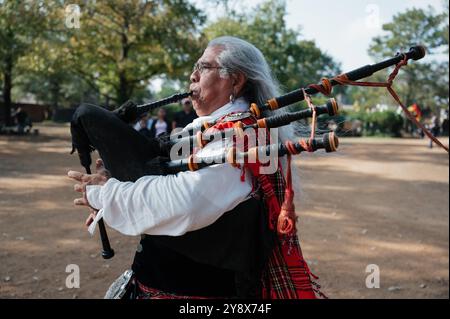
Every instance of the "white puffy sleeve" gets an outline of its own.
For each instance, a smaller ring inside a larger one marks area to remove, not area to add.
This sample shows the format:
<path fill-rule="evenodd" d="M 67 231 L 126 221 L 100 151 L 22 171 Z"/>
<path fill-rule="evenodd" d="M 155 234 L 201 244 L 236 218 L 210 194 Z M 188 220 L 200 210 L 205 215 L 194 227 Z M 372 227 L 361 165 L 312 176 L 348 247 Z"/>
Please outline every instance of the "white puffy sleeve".
<path fill-rule="evenodd" d="M 137 235 L 142 234 L 179 236 L 191 231 L 203 228 L 213 223 L 226 212 L 231 210 L 248 197 L 252 188 L 248 176 L 243 183 L 240 178 L 241 171 L 228 164 L 221 164 L 212 166 L 193 172 L 181 172 L 175 175 L 161 176 L 146 176 L 139 179 L 135 182 L 121 182 L 113 178 L 109 179 L 104 186 L 87 186 L 87 197 L 90 204 L 99 211 L 90 231 L 94 231 L 96 222 L 102 217 L 109 226 L 126 235 Z"/>

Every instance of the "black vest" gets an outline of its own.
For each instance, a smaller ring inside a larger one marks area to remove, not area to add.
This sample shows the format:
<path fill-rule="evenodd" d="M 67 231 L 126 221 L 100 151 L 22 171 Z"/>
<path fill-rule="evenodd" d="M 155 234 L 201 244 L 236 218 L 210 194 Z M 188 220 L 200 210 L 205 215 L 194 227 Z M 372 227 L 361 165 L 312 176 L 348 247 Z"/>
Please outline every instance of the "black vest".
<path fill-rule="evenodd" d="M 143 236 L 135 256 L 132 268 L 138 281 L 147 286 L 171 293 L 182 295 L 222 297 L 258 298 L 261 290 L 261 272 L 273 244 L 274 234 L 268 228 L 267 215 L 258 199 L 250 198 L 222 216 L 214 224 L 199 230 L 190 232 L 178 237 L 164 236 Z"/>

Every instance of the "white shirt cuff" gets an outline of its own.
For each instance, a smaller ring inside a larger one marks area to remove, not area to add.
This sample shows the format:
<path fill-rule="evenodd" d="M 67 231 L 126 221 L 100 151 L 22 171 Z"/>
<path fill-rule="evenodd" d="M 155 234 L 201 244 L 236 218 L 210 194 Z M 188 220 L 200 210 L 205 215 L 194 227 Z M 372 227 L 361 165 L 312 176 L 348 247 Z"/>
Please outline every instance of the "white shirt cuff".
<path fill-rule="evenodd" d="M 102 208 L 103 204 L 101 198 L 101 190 L 102 186 L 98 185 L 87 185 L 86 188 L 86 196 L 90 206 L 98 210 Z"/>

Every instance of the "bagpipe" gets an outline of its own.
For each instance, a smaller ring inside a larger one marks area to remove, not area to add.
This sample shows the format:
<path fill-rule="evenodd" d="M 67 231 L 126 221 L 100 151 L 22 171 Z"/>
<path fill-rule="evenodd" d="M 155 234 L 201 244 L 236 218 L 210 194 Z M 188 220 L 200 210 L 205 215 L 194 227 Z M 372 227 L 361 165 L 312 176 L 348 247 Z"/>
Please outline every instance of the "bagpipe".
<path fill-rule="evenodd" d="M 235 127 L 222 130 L 210 131 L 202 131 L 201 129 L 195 134 L 190 135 L 188 131 L 183 131 L 179 134 L 174 134 L 167 139 L 162 141 L 163 147 L 169 149 L 175 145 L 181 148 L 188 146 L 191 152 L 195 146 L 202 148 L 207 144 L 211 142 L 230 137 L 234 135 L 239 136 L 243 132 L 248 130 L 252 131 L 258 129 L 267 129 L 278 128 L 303 119 L 310 118 L 314 116 L 318 116 L 324 114 L 331 116 L 338 114 L 339 109 L 337 101 L 332 97 L 325 105 L 323 105 L 296 112 L 289 112 L 258 119 L 256 123 L 244 125 L 239 122 L 236 123 Z M 203 123 L 201 127 L 210 126 L 206 123 Z M 183 137 L 177 137 L 181 135 Z"/>
<path fill-rule="evenodd" d="M 319 138 L 315 137 L 316 117 L 322 114 L 337 115 L 339 107 L 335 99 L 331 99 L 324 105 L 315 107 L 311 100 L 311 96 L 320 93 L 329 96 L 334 86 L 341 85 L 356 85 L 376 87 L 386 87 L 393 97 L 402 107 L 409 119 L 417 125 L 434 141 L 448 151 L 430 132 L 413 117 L 402 103 L 392 88 L 393 81 L 401 67 L 407 64 L 408 60 L 418 60 L 424 57 L 426 52 L 424 46 L 415 46 L 405 53 L 399 53 L 394 57 L 373 65 L 367 65 L 349 72 L 341 74 L 330 79 L 323 78 L 319 84 L 313 84 L 270 99 L 264 105 L 250 104 L 250 114 L 259 120 L 254 124 L 244 125 L 238 120 L 234 127 L 224 131 L 208 133 L 209 129 L 215 125 L 216 121 L 201 123 L 200 127 L 192 128 L 183 130 L 184 136 L 180 137 L 178 133 L 164 137 L 160 141 L 161 148 L 168 149 L 177 144 L 189 145 L 191 152 L 195 145 L 202 147 L 214 140 L 223 138 L 231 134 L 237 134 L 245 129 L 270 128 L 280 127 L 305 118 L 312 118 L 311 129 L 311 136 L 307 139 L 302 139 L 296 142 L 288 142 L 253 147 L 245 152 L 240 152 L 233 148 L 229 149 L 226 153 L 208 158 L 197 158 L 193 153 L 185 158 L 173 161 L 169 160 L 160 161 L 156 153 L 153 165 L 154 175 L 175 174 L 182 171 L 194 171 L 216 163 L 244 163 L 251 158 L 258 159 L 259 154 L 277 154 L 277 156 L 294 155 L 304 152 L 313 152 L 322 148 L 329 153 L 337 150 L 339 142 L 334 132 L 328 133 Z M 138 105 L 132 101 L 128 101 L 112 112 L 124 122 L 130 124 L 136 122 L 141 115 L 160 107 L 177 102 L 192 95 L 192 91 L 175 95 L 148 104 Z M 72 143 L 73 147 L 71 154 L 77 151 L 81 164 L 90 175 L 91 153 L 94 149 L 82 127 L 76 126 L 72 120 L 71 125 Z M 262 118 L 266 111 L 274 111 L 304 100 L 308 103 L 308 109 L 296 112 L 279 114 Z M 113 257 L 114 253 L 110 245 L 104 223 L 101 219 L 98 223 L 103 249 L 102 256 L 106 259 Z M 392 66 L 396 66 L 386 83 L 372 82 L 356 82 L 370 76 L 379 71 Z"/>
<path fill-rule="evenodd" d="M 303 152 L 313 152 L 322 148 L 327 152 L 332 152 L 336 151 L 339 145 L 339 141 L 334 132 L 324 134 L 322 138 L 302 139 L 296 142 L 284 143 L 278 143 L 261 146 L 256 146 L 251 148 L 244 152 L 237 151 L 236 148 L 229 148 L 227 152 L 222 154 L 197 158 L 194 154 L 184 159 L 168 161 L 155 161 L 159 167 L 155 167 L 155 171 L 159 171 L 160 175 L 175 174 L 184 171 L 195 171 L 208 166 L 224 163 L 228 163 L 234 166 L 247 163 L 255 162 L 260 160 L 261 154 L 265 154 L 269 159 L 271 154 L 276 154 L 280 157 L 287 155 L 297 155 Z"/>

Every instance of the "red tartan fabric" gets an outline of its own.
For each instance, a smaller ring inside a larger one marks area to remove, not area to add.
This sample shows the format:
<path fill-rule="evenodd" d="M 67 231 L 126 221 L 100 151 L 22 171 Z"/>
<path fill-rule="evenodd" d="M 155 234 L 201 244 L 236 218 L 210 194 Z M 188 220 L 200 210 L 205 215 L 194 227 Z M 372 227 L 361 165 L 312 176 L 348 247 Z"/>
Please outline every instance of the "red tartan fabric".
<path fill-rule="evenodd" d="M 190 296 L 178 295 L 171 293 L 164 292 L 160 290 L 154 288 L 148 287 L 137 281 L 136 282 L 136 283 L 138 287 L 138 293 L 136 299 L 216 299 L 212 297 Z"/>
<path fill-rule="evenodd" d="M 311 273 L 307 264 L 303 257 L 297 235 L 295 234 L 288 236 L 278 234 L 277 238 L 267 264 L 263 272 L 262 278 L 263 288 L 262 295 L 263 299 L 316 299 L 316 294 L 324 296 L 319 290 L 320 286 L 313 282 L 311 277 L 317 278 Z M 269 219 L 268 221 L 270 230 L 276 231 L 277 227 L 278 216 L 280 212 L 280 208 L 284 198 L 286 183 L 281 171 L 281 164 L 276 174 L 266 175 L 260 174 L 260 169 L 261 163 L 245 164 L 245 169 L 249 169 L 257 183 L 262 191 L 262 197 L 267 210 Z M 219 121 L 212 129 L 222 130 L 234 127 L 234 122 L 225 122 Z M 256 118 L 250 116 L 240 121 L 245 125 L 256 123 Z M 266 134 L 268 138 L 271 136 Z"/>

